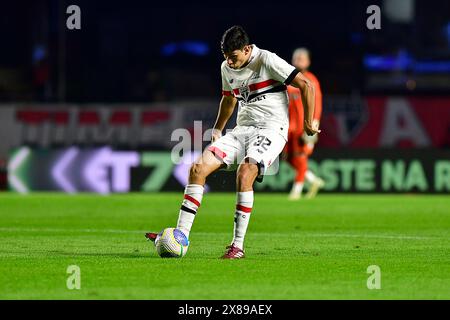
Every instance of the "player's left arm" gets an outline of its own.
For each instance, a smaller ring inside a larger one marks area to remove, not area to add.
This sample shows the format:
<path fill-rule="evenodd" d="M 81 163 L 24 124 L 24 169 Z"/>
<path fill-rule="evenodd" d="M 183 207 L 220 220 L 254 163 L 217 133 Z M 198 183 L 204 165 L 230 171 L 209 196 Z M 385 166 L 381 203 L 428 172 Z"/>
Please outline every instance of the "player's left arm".
<path fill-rule="evenodd" d="M 313 135 L 320 132 L 318 128 L 318 123 L 314 122 L 315 101 L 315 87 L 313 83 L 308 79 L 300 72 L 298 72 L 291 82 L 291 85 L 300 89 L 301 97 L 304 108 L 304 131 L 309 135 Z"/>
<path fill-rule="evenodd" d="M 273 53 L 267 53 L 265 57 L 265 63 L 271 75 L 277 80 L 287 85 L 291 85 L 300 89 L 301 97 L 304 108 L 304 131 L 309 135 L 313 135 L 321 131 L 313 125 L 313 121 L 315 98 L 315 91 L 314 86 L 309 79 L 308 79 L 297 69 Z"/>
<path fill-rule="evenodd" d="M 313 82 L 315 89 L 315 106 L 313 120 L 313 125 L 319 127 L 321 117 L 322 113 L 322 93 L 320 84 L 317 78 L 313 77 Z"/>

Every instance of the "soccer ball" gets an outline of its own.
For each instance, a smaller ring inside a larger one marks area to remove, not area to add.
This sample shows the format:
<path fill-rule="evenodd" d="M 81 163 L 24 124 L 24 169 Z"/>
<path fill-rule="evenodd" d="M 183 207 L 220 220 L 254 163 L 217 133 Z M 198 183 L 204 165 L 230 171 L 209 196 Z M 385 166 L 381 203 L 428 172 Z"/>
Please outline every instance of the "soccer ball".
<path fill-rule="evenodd" d="M 186 236 L 181 230 L 174 228 L 167 228 L 160 232 L 155 240 L 155 244 L 158 255 L 163 258 L 179 258 L 183 257 L 186 253 L 189 245 L 189 242 Z"/>

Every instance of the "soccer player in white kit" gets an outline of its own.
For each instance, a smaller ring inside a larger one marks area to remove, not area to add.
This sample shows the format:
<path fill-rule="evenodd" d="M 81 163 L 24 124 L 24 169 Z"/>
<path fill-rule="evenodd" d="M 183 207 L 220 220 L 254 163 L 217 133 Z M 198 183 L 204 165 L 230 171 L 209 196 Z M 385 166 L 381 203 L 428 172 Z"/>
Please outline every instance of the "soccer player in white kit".
<path fill-rule="evenodd" d="M 273 53 L 259 48 L 255 44 L 250 44 L 248 36 L 241 26 L 233 26 L 224 33 L 220 46 L 225 59 L 221 66 L 222 86 L 222 98 L 220 102 L 218 114 L 212 133 L 212 143 L 194 163 L 190 168 L 188 185 L 186 185 L 177 226 L 188 238 L 195 217 L 202 200 L 206 178 L 212 173 L 220 169 L 237 169 L 236 180 L 237 195 L 234 225 L 234 237 L 222 258 L 227 259 L 238 259 L 244 257 L 244 240 L 253 205 L 253 185 L 255 180 L 261 181 L 265 172 L 278 157 L 286 143 L 289 124 L 288 111 L 289 100 L 285 85 L 297 86 L 301 91 L 305 117 L 304 129 L 309 136 L 319 132 L 318 128 L 313 126 L 314 100 L 314 88 L 310 81 L 297 69 Z M 222 131 L 238 104 L 237 126 L 231 131 L 222 136 Z M 156 234 L 146 234 L 150 240 L 156 239 Z"/>

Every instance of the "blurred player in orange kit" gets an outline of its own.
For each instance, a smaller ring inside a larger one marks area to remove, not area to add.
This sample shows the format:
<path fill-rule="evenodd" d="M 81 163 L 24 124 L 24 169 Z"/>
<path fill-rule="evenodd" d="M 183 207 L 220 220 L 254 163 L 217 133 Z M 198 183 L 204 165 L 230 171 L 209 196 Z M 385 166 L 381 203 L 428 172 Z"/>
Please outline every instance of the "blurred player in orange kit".
<path fill-rule="evenodd" d="M 285 150 L 285 156 L 290 164 L 296 171 L 296 175 L 289 197 L 292 200 L 297 200 L 301 198 L 305 178 L 311 185 L 305 198 L 311 198 L 315 196 L 320 188 L 324 187 L 324 181 L 309 170 L 307 164 L 308 158 L 313 152 L 314 146 L 318 139 L 318 133 L 313 136 L 308 136 L 304 133 L 303 126 L 303 106 L 299 89 L 292 86 L 287 87 L 290 100 L 289 105 L 289 125 L 288 140 Z M 292 64 L 299 70 L 312 82 L 315 87 L 315 100 L 314 121 L 316 125 L 319 125 L 322 109 L 322 94 L 318 80 L 308 69 L 310 65 L 310 55 L 308 50 L 304 48 L 299 48 L 294 51 L 292 59 Z"/>

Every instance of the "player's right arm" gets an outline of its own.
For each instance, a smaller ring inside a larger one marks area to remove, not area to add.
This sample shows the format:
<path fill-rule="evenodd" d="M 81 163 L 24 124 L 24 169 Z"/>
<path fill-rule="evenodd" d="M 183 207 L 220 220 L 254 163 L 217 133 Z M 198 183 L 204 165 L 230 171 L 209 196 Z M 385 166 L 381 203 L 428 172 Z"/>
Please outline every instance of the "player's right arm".
<path fill-rule="evenodd" d="M 226 124 L 232 115 L 235 107 L 237 103 L 237 99 L 232 95 L 223 95 L 219 105 L 219 109 L 215 124 L 214 125 L 212 135 L 212 140 L 213 142 L 221 137 L 222 132 L 226 125 Z"/>
<path fill-rule="evenodd" d="M 225 69 L 226 67 L 226 62 L 224 61 L 221 66 L 222 92 L 222 97 L 219 105 L 219 109 L 215 124 L 214 125 L 212 133 L 212 142 L 213 142 L 221 137 L 223 129 L 225 128 L 226 124 L 233 113 L 235 107 L 237 103 L 237 99 L 233 96 L 233 90 L 227 78 Z"/>

